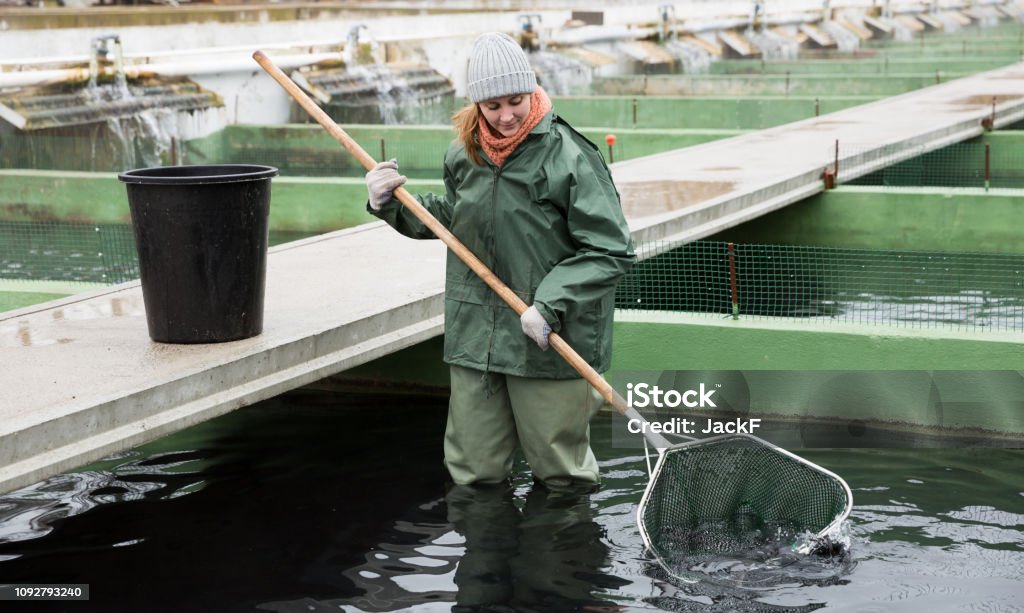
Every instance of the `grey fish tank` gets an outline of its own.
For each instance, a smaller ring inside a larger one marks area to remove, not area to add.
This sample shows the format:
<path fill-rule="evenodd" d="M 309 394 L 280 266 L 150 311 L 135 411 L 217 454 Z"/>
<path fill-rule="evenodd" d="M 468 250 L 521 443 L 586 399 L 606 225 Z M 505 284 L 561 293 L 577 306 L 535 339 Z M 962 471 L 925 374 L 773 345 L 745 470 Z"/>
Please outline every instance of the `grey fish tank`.
<path fill-rule="evenodd" d="M 304 390 L 279 396 L 105 460 L 0 497 L 0 576 L 5 584 L 89 584 L 89 602 L 35 602 L 32 610 L 163 611 L 615 611 L 1018 610 L 1024 582 L 1024 455 L 1014 449 L 805 449 L 800 455 L 845 477 L 856 501 L 842 534 L 849 544 L 826 555 L 798 556 L 769 544 L 742 558 L 702 558 L 668 570 L 644 550 L 636 525 L 637 504 L 648 482 L 643 452 L 612 445 L 612 416 L 601 412 L 592 422 L 593 444 L 602 469 L 602 489 L 592 494 L 557 494 L 531 484 L 524 460 L 516 463 L 516 479 L 506 487 L 452 488 L 440 460 L 447 400 L 436 396 L 350 395 Z"/>

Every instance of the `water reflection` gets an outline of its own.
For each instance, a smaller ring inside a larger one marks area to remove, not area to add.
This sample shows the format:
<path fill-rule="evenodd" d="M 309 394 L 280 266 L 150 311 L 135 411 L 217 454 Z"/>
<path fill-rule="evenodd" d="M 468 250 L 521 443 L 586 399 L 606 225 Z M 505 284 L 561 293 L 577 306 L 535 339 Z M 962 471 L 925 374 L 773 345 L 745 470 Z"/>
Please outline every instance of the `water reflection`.
<path fill-rule="evenodd" d="M 463 613 L 490 611 L 595 611 L 618 610 L 606 593 L 631 582 L 608 573 L 610 547 L 604 528 L 595 521 L 595 505 L 589 494 L 550 491 L 540 487 L 515 488 L 507 484 L 496 486 L 451 486 L 444 497 L 422 505 L 380 536 L 380 541 L 364 553 L 364 562 L 346 569 L 341 573 L 357 587 L 358 596 L 325 600 L 302 599 L 261 604 L 260 610 L 288 613 L 324 609 L 366 613 L 418 609 L 435 602 L 441 610 Z"/>
<path fill-rule="evenodd" d="M 621 586 L 629 581 L 604 573 L 609 555 L 602 528 L 595 522 L 589 495 L 549 491 L 537 486 L 530 490 L 521 509 L 516 506 L 511 487 L 455 487 L 447 493 L 448 517 L 455 529 L 464 536 L 466 549 L 454 577 L 458 592 L 453 610 L 462 613 L 497 610 L 531 611 L 572 610 L 603 610 L 614 603 L 597 595 L 594 591 Z"/>
<path fill-rule="evenodd" d="M 647 481 L 643 456 L 612 443 L 610 416 L 597 416 L 591 430 L 603 477 L 602 490 L 585 497 L 554 495 L 519 477 L 510 489 L 445 489 L 441 447 L 445 410 L 444 400 L 293 393 L 235 412 L 136 451 L 0 498 L 0 577 L 4 581 L 90 583 L 93 611 L 255 611 L 412 611 L 811 611 L 825 606 L 847 610 L 940 610 L 980 608 L 1015 610 L 1024 573 L 1024 453 L 989 449 L 913 450 L 888 449 L 802 450 L 801 455 L 844 476 L 855 490 L 856 505 L 851 516 L 852 557 L 845 560 L 795 560 L 774 552 L 741 568 L 724 561 L 689 570 L 701 580 L 693 584 L 673 578 L 644 551 L 636 526 L 636 508 Z M 66 611 L 63 603 L 40 603 L 36 611 Z M 931 606 L 929 597 L 940 596 L 946 608 Z M 516 474 L 524 474 L 525 462 L 517 461 Z"/>
<path fill-rule="evenodd" d="M 18 558 L 18 553 L 4 555 L 4 551 L 16 551 L 14 543 L 45 537 L 63 520 L 83 514 L 101 505 L 142 500 L 147 498 L 170 499 L 202 489 L 202 479 L 195 479 L 195 457 L 177 452 L 146 455 L 137 450 L 109 457 L 108 462 L 117 462 L 116 466 L 108 471 L 100 468 L 56 475 L 36 484 L 0 496 L 0 561 Z"/>

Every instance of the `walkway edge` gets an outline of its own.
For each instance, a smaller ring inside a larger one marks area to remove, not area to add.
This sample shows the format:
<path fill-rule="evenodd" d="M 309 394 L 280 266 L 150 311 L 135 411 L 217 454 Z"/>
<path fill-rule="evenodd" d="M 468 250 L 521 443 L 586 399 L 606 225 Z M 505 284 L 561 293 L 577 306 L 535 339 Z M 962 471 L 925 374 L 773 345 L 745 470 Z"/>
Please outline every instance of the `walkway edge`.
<path fill-rule="evenodd" d="M 338 349 L 312 360 L 302 362 L 169 409 L 151 408 L 147 415 L 88 437 L 80 438 L 40 454 L 28 455 L 27 459 L 10 464 L 12 457 L 17 457 L 18 439 L 25 437 L 34 438 L 40 434 L 32 430 L 48 430 L 57 426 L 52 419 L 33 428 L 0 435 L 0 492 L 11 491 L 37 482 L 54 474 L 69 471 L 117 452 L 137 446 L 256 402 L 260 401 L 435 337 L 443 332 L 443 314 L 364 341 Z M 60 430 L 79 432 L 95 428 L 95 421 L 105 414 L 123 413 L 144 403 L 163 404 L 174 400 L 166 397 L 169 388 L 178 388 L 181 382 L 173 382 L 131 396 L 96 405 L 60 420 Z M 221 367 L 234 371 L 251 369 L 254 361 L 263 360 L 267 352 L 262 352 Z M 292 344 L 308 346 L 309 342 L 304 339 Z"/>

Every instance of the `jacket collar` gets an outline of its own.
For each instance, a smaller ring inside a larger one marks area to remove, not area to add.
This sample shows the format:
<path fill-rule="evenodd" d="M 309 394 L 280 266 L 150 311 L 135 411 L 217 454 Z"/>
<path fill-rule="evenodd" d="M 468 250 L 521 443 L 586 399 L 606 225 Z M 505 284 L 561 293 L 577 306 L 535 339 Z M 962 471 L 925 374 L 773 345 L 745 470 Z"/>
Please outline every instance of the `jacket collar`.
<path fill-rule="evenodd" d="M 545 114 L 538 123 L 531 131 L 530 134 L 542 134 L 550 131 L 554 116 L 554 111 L 552 110 Z"/>

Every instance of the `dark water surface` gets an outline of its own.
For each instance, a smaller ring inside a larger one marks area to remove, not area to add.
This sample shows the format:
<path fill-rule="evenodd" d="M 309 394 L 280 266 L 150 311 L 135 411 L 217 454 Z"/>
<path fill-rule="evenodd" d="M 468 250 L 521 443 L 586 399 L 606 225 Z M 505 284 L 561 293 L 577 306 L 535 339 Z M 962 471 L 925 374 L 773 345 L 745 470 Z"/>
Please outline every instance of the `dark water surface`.
<path fill-rule="evenodd" d="M 446 400 L 441 398 L 345 396 L 299 391 L 252 406 L 76 472 L 0 497 L 0 583 L 89 583 L 90 602 L 0 603 L 0 610 L 51 611 L 731 611 L 1021 611 L 1024 600 L 1024 454 L 1006 449 L 904 449 L 812 450 L 800 454 L 842 475 L 853 489 L 856 503 L 847 532 L 852 544 L 849 555 L 811 561 L 770 555 L 761 563 L 707 565 L 685 569 L 697 583 L 674 580 L 645 553 L 635 523 L 636 506 L 648 480 L 643 459 L 635 449 L 612 448 L 611 417 L 604 413 L 594 420 L 594 447 L 602 466 L 603 488 L 590 496 L 556 495 L 532 486 L 521 474 L 511 488 L 447 489 L 440 455 Z"/>

